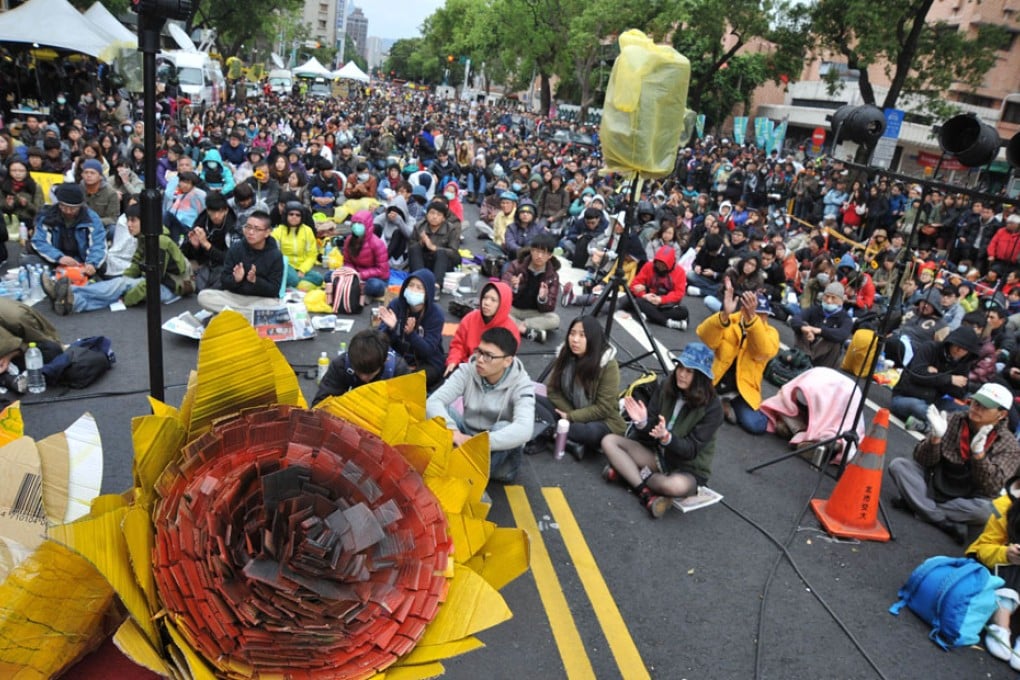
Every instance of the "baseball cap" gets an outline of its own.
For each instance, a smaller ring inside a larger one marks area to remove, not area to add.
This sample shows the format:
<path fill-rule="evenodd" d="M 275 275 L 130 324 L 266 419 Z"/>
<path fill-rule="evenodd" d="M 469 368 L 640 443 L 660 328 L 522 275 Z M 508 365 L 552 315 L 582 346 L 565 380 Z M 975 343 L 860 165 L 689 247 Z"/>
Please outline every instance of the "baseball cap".
<path fill-rule="evenodd" d="M 976 393 L 972 395 L 972 399 L 987 408 L 997 408 L 1005 410 L 1009 410 L 1013 404 L 1014 398 L 1012 392 L 1006 387 L 997 383 L 985 383 Z"/>

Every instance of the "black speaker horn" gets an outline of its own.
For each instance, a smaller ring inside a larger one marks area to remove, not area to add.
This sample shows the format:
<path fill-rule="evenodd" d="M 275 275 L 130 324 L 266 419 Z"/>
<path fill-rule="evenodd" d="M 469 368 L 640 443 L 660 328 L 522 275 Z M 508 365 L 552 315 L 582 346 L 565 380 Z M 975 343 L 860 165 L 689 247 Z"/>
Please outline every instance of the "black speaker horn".
<path fill-rule="evenodd" d="M 1020 170 L 1020 133 L 1016 133 L 1009 141 L 1006 146 L 1006 157 L 1007 161 L 1012 168 Z"/>
<path fill-rule="evenodd" d="M 839 141 L 849 140 L 870 147 L 874 146 L 885 132 L 886 126 L 885 114 L 876 106 L 868 104 L 859 106 L 845 105 L 836 110 L 830 118 L 831 129 Z"/>
<path fill-rule="evenodd" d="M 963 165 L 969 167 L 980 167 L 989 164 L 998 154 L 1000 139 L 996 130 L 983 122 L 972 113 L 954 116 L 943 124 L 938 134 L 940 146 L 945 153 L 953 155 Z"/>

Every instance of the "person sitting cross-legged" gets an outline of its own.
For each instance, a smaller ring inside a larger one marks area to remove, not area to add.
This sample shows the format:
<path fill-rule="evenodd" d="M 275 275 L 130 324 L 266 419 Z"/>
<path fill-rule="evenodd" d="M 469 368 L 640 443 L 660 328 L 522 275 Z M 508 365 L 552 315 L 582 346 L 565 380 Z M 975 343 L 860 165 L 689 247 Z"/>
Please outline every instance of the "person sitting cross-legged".
<path fill-rule="evenodd" d="M 353 336 L 347 350 L 331 360 L 326 372 L 311 403 L 313 407 L 328 397 L 341 395 L 366 384 L 408 374 L 411 370 L 390 346 L 387 336 L 374 329 L 364 329 Z"/>
<path fill-rule="evenodd" d="M 676 264 L 676 252 L 671 246 L 663 246 L 658 249 L 653 260 L 644 264 L 630 284 L 630 290 L 634 294 L 638 310 L 652 323 L 680 330 L 686 330 L 688 322 L 689 312 L 681 303 L 686 292 L 686 276 L 682 267 Z"/>
<path fill-rule="evenodd" d="M 551 255 L 556 243 L 554 236 L 547 233 L 537 235 L 523 256 L 512 262 L 503 274 L 502 280 L 509 285 L 513 294 L 511 316 L 522 336 L 540 343 L 545 342 L 549 332 L 559 327 L 561 317 L 555 312 L 559 291 L 559 260 Z"/>
<path fill-rule="evenodd" d="M 209 311 L 218 312 L 227 307 L 239 311 L 246 312 L 258 308 L 273 307 L 279 304 L 284 274 L 283 256 L 270 233 L 271 224 L 269 214 L 263 211 L 255 211 L 249 215 L 243 227 L 243 237 L 231 245 L 225 258 L 220 281 L 223 290 L 207 289 L 200 292 L 197 299 L 200 306 Z"/>
<path fill-rule="evenodd" d="M 443 417 L 453 433 L 453 444 L 459 446 L 480 432 L 489 431 L 490 480 L 502 483 L 512 483 L 516 479 L 523 456 L 523 448 L 532 436 L 534 425 L 535 401 L 534 384 L 516 353 L 519 344 L 507 328 L 496 327 L 485 331 L 471 361 L 460 365 L 426 401 L 427 418 Z M 463 412 L 459 413 L 451 408 L 458 397 L 462 398 Z"/>

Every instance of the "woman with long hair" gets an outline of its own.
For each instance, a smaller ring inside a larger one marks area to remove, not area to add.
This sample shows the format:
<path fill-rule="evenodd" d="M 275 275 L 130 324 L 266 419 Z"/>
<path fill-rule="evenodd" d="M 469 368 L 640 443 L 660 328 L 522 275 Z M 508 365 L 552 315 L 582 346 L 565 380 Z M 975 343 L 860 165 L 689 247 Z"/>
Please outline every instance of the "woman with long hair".
<path fill-rule="evenodd" d="M 615 350 L 607 340 L 601 323 L 593 316 L 582 316 L 570 323 L 566 341 L 555 358 L 550 375 L 546 380 L 547 397 L 539 397 L 539 403 L 547 402 L 559 418 L 567 420 L 570 424 L 567 436 L 567 450 L 580 461 L 588 451 L 597 451 L 604 437 L 609 434 L 622 435 L 627 426 L 620 414 L 618 401 L 620 373 Z"/>
<path fill-rule="evenodd" d="M 31 233 L 34 228 L 35 216 L 44 205 L 44 196 L 40 185 L 33 179 L 26 163 L 16 156 L 7 162 L 7 174 L 0 184 L 0 206 L 6 220 L 25 223 Z"/>
<path fill-rule="evenodd" d="M 723 409 L 713 386 L 713 352 L 704 343 L 694 342 L 684 348 L 673 371 L 657 384 L 647 402 L 632 396 L 624 397 L 624 408 L 632 423 L 627 435 L 609 434 L 604 437 L 601 444 L 609 463 L 602 472 L 605 481 L 625 484 L 637 495 L 640 502 L 654 518 L 662 517 L 675 499 L 697 493 L 698 486 L 707 484 L 710 475 L 716 434 L 723 421 Z"/>

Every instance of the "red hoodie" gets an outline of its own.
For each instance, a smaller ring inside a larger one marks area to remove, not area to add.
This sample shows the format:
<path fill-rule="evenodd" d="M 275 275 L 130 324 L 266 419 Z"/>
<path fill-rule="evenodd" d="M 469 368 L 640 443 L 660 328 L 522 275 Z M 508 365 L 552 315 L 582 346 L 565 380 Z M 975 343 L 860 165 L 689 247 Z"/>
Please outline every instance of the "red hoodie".
<path fill-rule="evenodd" d="M 479 294 L 479 305 L 483 296 L 490 286 L 495 287 L 500 299 L 499 305 L 493 317 L 487 322 L 483 319 L 480 309 L 476 309 L 468 313 L 461 321 L 451 342 L 446 364 L 448 366 L 467 362 L 473 352 L 479 345 L 482 334 L 490 328 L 503 327 L 510 331 L 519 343 L 520 337 L 518 328 L 509 316 L 513 298 L 513 294 L 509 285 L 500 281 L 485 284 Z"/>
<path fill-rule="evenodd" d="M 1020 256 L 1020 230 L 1012 231 L 1010 229 L 1003 227 L 996 232 L 989 243 L 987 249 L 988 256 L 996 260 L 1005 262 L 1009 264 L 1015 264 Z"/>
<path fill-rule="evenodd" d="M 661 299 L 660 305 L 677 304 L 681 302 L 686 292 L 686 274 L 682 267 L 676 266 L 676 258 L 675 251 L 672 247 L 667 245 L 659 248 L 654 257 L 653 261 L 646 262 L 630 284 L 631 290 L 636 297 L 642 298 L 649 293 L 660 295 Z M 654 269 L 654 262 L 659 262 L 665 264 L 669 270 L 667 274 L 663 276 L 656 273 Z M 644 286 L 639 291 L 637 286 Z"/>

